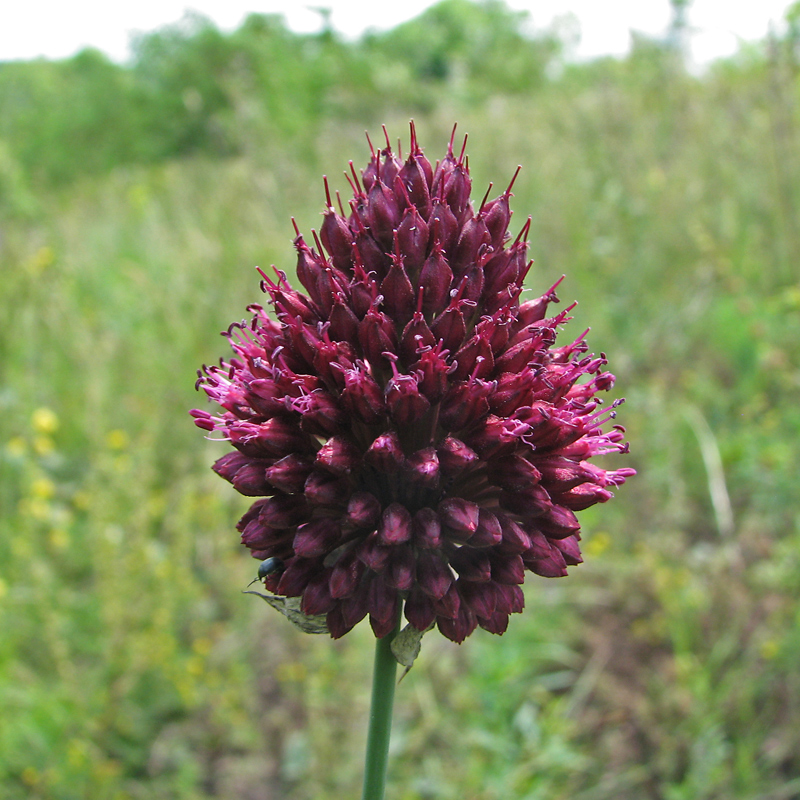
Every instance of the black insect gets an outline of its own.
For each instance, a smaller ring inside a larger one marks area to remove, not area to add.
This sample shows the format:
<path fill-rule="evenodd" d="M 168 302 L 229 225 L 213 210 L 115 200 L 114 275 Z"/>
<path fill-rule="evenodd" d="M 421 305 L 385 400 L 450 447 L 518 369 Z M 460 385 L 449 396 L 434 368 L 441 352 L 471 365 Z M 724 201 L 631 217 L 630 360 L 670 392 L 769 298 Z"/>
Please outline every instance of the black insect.
<path fill-rule="evenodd" d="M 262 581 L 271 575 L 282 572 L 284 568 L 284 563 L 280 558 L 270 557 L 261 562 L 258 569 L 257 577 L 250 582 L 249 586 L 258 581 Z"/>

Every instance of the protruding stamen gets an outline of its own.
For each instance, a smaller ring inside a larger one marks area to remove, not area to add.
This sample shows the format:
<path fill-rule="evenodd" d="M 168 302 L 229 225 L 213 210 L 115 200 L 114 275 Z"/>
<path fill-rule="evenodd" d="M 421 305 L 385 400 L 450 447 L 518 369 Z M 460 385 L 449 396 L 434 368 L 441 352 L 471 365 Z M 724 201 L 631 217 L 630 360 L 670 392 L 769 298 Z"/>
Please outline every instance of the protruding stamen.
<path fill-rule="evenodd" d="M 521 287 L 534 262 L 532 258 L 520 272 L 516 280 L 516 284 Z"/>
<path fill-rule="evenodd" d="M 480 370 L 482 364 L 485 359 L 483 356 L 477 356 L 475 360 L 475 365 L 471 374 L 469 378 L 469 382 L 472 383 L 477 379 L 477 375 Z"/>
<path fill-rule="evenodd" d="M 353 219 L 358 229 L 359 233 L 366 233 L 367 230 L 357 210 L 357 204 L 356 200 L 350 200 L 349 204 L 353 213 Z"/>
<path fill-rule="evenodd" d="M 401 193 L 409 208 L 415 208 L 414 204 L 409 195 L 407 188 L 403 180 L 395 180 L 395 186 L 400 188 Z"/>
<path fill-rule="evenodd" d="M 488 186 L 485 194 L 481 202 L 478 212 L 478 217 L 482 214 L 484 207 L 488 199 L 489 194 L 493 186 L 491 181 Z"/>
<path fill-rule="evenodd" d="M 354 190 L 357 195 L 363 195 L 364 193 L 362 188 L 356 171 L 352 160 L 348 162 L 350 167 L 353 178 L 354 184 Z"/>
<path fill-rule="evenodd" d="M 504 193 L 505 196 L 511 196 L 512 192 L 511 191 L 516 179 L 522 168 L 519 164 L 507 188 Z"/>
<path fill-rule="evenodd" d="M 523 241 L 527 242 L 527 237 L 529 233 L 532 222 L 532 217 L 529 216 L 526 222 L 523 226 L 515 240 L 513 245 L 516 245 Z"/>
<path fill-rule="evenodd" d="M 384 351 L 380 354 L 390 362 L 394 378 L 401 377 L 397 367 L 398 356 L 390 351 Z"/>
<path fill-rule="evenodd" d="M 412 118 L 410 121 L 410 157 L 417 155 L 419 151 L 418 143 L 416 133 L 415 123 Z"/>
<path fill-rule="evenodd" d="M 458 164 L 464 164 L 464 157 L 468 138 L 468 134 L 465 134 L 464 139 L 462 146 L 461 152 L 458 159 Z"/>

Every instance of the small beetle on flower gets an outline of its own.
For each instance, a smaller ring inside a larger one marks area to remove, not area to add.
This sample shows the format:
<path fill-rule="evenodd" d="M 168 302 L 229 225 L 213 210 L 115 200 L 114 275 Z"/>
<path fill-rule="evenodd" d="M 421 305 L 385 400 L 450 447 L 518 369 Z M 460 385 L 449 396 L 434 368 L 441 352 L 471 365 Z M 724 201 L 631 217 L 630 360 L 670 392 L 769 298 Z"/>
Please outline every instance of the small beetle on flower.
<path fill-rule="evenodd" d="M 557 333 L 572 307 L 548 318 L 558 282 L 539 298 L 519 302 L 530 263 L 527 259 L 528 220 L 514 239 L 508 234 L 512 182 L 502 194 L 473 207 L 465 145 L 457 157 L 451 140 L 445 157 L 433 167 L 419 147 L 412 122 L 410 151 L 405 161 L 386 143 L 359 175 L 350 162 L 353 199 L 336 212 L 325 180 L 327 205 L 319 235 L 311 248 L 297 230 L 297 277 L 305 294 L 292 287 L 283 272 L 261 276 L 275 316 L 258 305 L 249 306 L 253 321 L 233 324 L 226 333 L 236 357 L 201 370 L 198 385 L 223 409 L 217 416 L 198 409 L 192 412 L 198 427 L 219 433 L 236 448 L 212 468 L 243 494 L 259 498 L 237 525 L 244 543 L 269 569 L 258 570 L 268 590 L 280 596 L 298 599 L 302 614 L 323 618 L 332 637 L 341 637 L 367 616 L 377 638 L 393 630 L 401 605 L 408 623 L 421 632 L 435 624 L 447 638 L 460 643 L 479 626 L 498 635 L 506 630 L 510 614 L 522 611 L 525 571 L 556 578 L 581 561 L 576 512 L 613 497 L 610 490 L 635 473 L 630 467 L 607 471 L 588 462 L 597 455 L 627 452 L 623 427 L 609 424 L 620 400 L 604 411 L 596 394 L 614 385 L 604 355 L 588 355 L 583 333 L 569 344 L 556 346 Z"/>
<path fill-rule="evenodd" d="M 273 557 L 262 560 L 258 568 L 257 577 L 248 584 L 248 587 L 254 583 L 259 581 L 263 581 L 270 576 L 282 572 L 284 567 L 283 562 L 280 558 Z"/>

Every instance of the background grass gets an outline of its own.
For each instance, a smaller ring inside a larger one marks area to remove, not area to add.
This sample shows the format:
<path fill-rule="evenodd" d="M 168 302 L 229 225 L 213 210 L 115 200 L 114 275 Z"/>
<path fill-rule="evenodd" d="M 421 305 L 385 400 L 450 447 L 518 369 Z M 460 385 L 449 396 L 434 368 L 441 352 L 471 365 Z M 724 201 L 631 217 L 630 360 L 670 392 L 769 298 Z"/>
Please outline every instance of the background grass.
<path fill-rule="evenodd" d="M 298 634 L 258 601 L 239 593 L 255 572 L 232 526 L 248 503 L 208 470 L 225 449 L 204 440 L 185 411 L 202 402 L 193 390 L 195 368 L 227 352 L 217 334 L 259 297 L 255 264 L 293 270 L 291 213 L 305 232 L 320 224 L 323 171 L 337 177 L 350 159 L 366 164 L 363 127 L 404 137 L 412 114 L 431 158 L 442 155 L 454 119 L 467 132 L 474 185 L 502 187 L 521 163 L 513 204 L 517 228 L 532 214 L 530 290 L 541 293 L 565 272 L 562 301 L 580 301 L 565 337 L 591 326 L 591 347 L 607 352 L 617 378 L 637 476 L 610 504 L 583 512 L 587 561 L 563 581 L 529 580 L 526 609 L 501 639 L 479 631 L 462 646 L 427 636 L 421 658 L 399 687 L 388 796 L 397 800 L 800 799 L 800 516 L 795 498 L 800 450 L 800 272 L 797 14 L 789 13 L 787 33 L 693 77 L 684 70 L 676 44 L 638 39 L 629 58 L 574 66 L 563 61 L 557 37 L 523 32 L 520 17 L 499 4 L 449 0 L 395 31 L 346 44 L 332 31 L 297 37 L 274 18 L 253 17 L 230 36 L 199 19 L 142 38 L 134 64 L 118 67 L 91 50 L 67 61 L 0 64 L 0 663 L 0 798 L 88 798 L 337 798 L 358 796 L 373 646 L 363 625 L 339 642 Z"/>

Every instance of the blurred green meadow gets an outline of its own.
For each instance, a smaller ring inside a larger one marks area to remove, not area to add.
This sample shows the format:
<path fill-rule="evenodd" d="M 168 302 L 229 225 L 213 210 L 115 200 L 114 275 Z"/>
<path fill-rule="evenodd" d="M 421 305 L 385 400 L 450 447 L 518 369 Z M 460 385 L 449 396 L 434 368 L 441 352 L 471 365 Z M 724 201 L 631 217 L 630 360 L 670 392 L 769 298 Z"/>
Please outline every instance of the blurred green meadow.
<path fill-rule="evenodd" d="M 476 195 L 490 181 L 500 190 L 522 163 L 512 202 L 516 229 L 532 215 L 530 291 L 540 294 L 565 273 L 560 299 L 579 302 L 564 339 L 591 326 L 590 347 L 608 354 L 632 449 L 624 463 L 640 471 L 611 503 L 582 512 L 586 562 L 560 580 L 528 579 L 525 610 L 501 638 L 479 631 L 460 647 L 430 634 L 418 662 L 398 687 L 388 800 L 790 800 L 800 798 L 800 507 L 800 4 L 789 12 L 784 32 L 694 76 L 682 65 L 679 23 L 661 41 L 637 37 L 629 57 L 573 64 L 556 32 L 525 30 L 523 18 L 499 3 L 445 0 L 411 23 L 349 43 L 329 28 L 315 35 L 294 35 L 276 17 L 254 16 L 229 35 L 199 17 L 139 38 L 133 63 L 120 67 L 93 50 L 65 60 L 0 65 L 0 799 L 325 800 L 359 795 L 372 657 L 371 630 L 364 624 L 340 641 L 304 635 L 243 590 L 256 571 L 233 526 L 249 503 L 208 468 L 227 448 L 205 440 L 186 412 L 205 403 L 193 388 L 196 368 L 228 352 L 218 333 L 261 297 L 254 265 L 294 270 L 292 214 L 306 234 L 321 220 L 323 172 L 344 193 L 347 162 L 366 165 L 365 127 L 377 138 L 382 124 L 405 141 L 411 116 L 430 158 L 443 155 L 453 121 L 467 133 Z"/>

